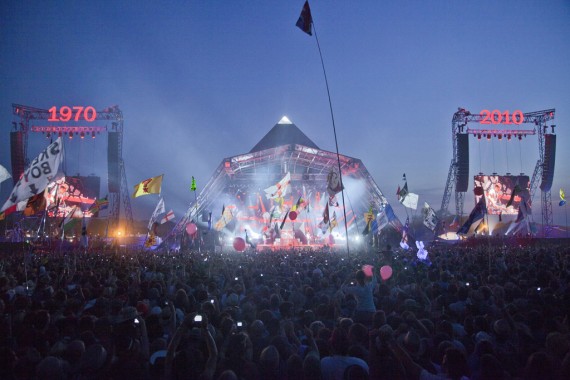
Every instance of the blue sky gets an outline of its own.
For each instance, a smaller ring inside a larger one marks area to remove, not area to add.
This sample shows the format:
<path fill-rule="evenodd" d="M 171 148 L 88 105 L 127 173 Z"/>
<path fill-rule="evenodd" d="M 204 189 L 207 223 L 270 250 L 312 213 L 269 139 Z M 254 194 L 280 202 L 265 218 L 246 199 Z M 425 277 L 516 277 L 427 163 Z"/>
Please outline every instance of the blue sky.
<path fill-rule="evenodd" d="M 322 149 L 334 151 L 334 141 L 324 78 L 315 40 L 294 27 L 304 1 L 6 1 L 0 3 L 0 105 L 1 135 L 0 164 L 11 170 L 9 132 L 15 119 L 11 112 L 12 102 L 47 109 L 53 106 L 91 105 L 98 109 L 117 104 L 124 114 L 124 157 L 129 188 L 145 178 L 164 173 L 163 193 L 167 207 L 182 215 L 194 197 L 188 189 L 193 175 L 203 186 L 224 157 L 248 152 L 285 114 Z M 554 223 L 565 224 L 565 211 L 556 205 L 560 186 L 570 192 L 570 106 L 570 42 L 570 1 L 321 1 L 310 2 L 328 77 L 341 153 L 361 159 L 402 218 L 406 210 L 396 202 L 395 190 L 406 172 L 410 190 L 439 209 L 452 156 L 451 117 L 459 106 L 478 114 L 483 109 L 535 111 L 556 107 L 557 154 L 553 190 Z M 529 136 L 521 142 L 502 143 L 470 140 L 470 174 L 520 172 L 531 176 L 538 157 L 538 139 Z M 106 137 L 67 144 L 66 173 L 100 175 L 106 184 Z M 149 196 L 131 200 L 135 218 L 148 219 L 157 199 Z M 29 155 L 30 159 L 46 145 L 45 136 L 30 136 Z M 12 188 L 8 181 L 0 186 L 3 201 Z M 467 194 L 466 213 L 473 206 L 473 196 Z M 538 204 L 534 208 L 535 219 L 541 220 Z"/>

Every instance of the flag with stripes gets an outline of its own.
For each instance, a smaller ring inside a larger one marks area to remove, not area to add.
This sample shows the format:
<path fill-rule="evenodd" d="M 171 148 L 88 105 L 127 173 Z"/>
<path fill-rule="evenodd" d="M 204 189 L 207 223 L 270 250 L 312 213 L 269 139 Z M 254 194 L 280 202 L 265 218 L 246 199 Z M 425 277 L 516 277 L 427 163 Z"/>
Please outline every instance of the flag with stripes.
<path fill-rule="evenodd" d="M 175 216 L 173 210 L 171 210 L 161 219 L 160 224 L 163 224 L 173 219 L 174 219 Z M 211 223 L 211 218 L 210 220 L 210 225 Z"/>

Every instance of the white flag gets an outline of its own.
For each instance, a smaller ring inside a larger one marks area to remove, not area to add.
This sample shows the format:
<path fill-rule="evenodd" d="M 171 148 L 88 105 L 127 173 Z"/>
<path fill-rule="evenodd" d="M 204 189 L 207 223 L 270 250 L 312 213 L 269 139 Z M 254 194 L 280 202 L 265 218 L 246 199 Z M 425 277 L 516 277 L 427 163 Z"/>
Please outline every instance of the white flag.
<path fill-rule="evenodd" d="M 158 204 L 157 204 L 148 224 L 148 230 L 151 230 L 152 226 L 157 219 L 158 215 L 159 215 L 165 212 L 165 207 L 163 198 L 160 198 Z"/>
<path fill-rule="evenodd" d="M 161 219 L 160 224 L 163 224 L 170 220 L 174 219 L 175 215 L 174 216 L 173 210 L 171 210 Z"/>
<path fill-rule="evenodd" d="M 9 172 L 1 165 L 0 166 L 0 183 L 1 183 L 6 180 L 10 178 L 11 178 L 11 176 Z"/>
<path fill-rule="evenodd" d="M 275 185 L 269 187 L 264 190 L 266 194 L 266 199 L 276 199 L 281 198 L 286 195 L 290 187 L 289 185 L 291 180 L 290 172 L 287 172 L 286 176 L 280 181 Z"/>
<path fill-rule="evenodd" d="M 418 199 L 419 201 L 419 195 L 414 193 L 409 192 L 401 202 L 405 207 L 413 209 L 417 209 Z"/>
<path fill-rule="evenodd" d="M 437 225 L 438 221 L 438 219 L 435 212 L 427 202 L 424 202 L 424 208 L 423 206 L 422 212 L 424 216 L 423 224 L 428 228 L 433 231 L 434 231 Z"/>
<path fill-rule="evenodd" d="M 9 207 L 19 202 L 29 198 L 43 191 L 51 180 L 56 176 L 57 172 L 63 158 L 63 148 L 62 139 L 60 136 L 56 141 L 51 144 L 33 160 L 14 187 L 8 199 L 3 206 L 0 212 L 5 210 Z"/>

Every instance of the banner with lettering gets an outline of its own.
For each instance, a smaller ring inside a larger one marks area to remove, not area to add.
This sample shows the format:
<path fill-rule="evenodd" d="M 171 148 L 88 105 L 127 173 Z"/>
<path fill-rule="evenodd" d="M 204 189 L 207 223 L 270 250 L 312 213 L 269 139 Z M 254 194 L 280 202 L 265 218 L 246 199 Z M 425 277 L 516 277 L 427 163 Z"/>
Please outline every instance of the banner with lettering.
<path fill-rule="evenodd" d="M 8 199 L 4 204 L 0 212 L 18 203 L 42 192 L 47 186 L 50 181 L 55 178 L 63 158 L 63 147 L 62 138 L 60 137 L 51 144 L 34 159 L 14 187 Z"/>

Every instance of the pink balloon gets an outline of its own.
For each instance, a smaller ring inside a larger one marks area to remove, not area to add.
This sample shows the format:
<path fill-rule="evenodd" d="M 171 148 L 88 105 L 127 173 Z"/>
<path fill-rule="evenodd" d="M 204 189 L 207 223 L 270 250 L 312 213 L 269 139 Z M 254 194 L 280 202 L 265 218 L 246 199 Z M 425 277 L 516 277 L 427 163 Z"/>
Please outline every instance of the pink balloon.
<path fill-rule="evenodd" d="M 364 265 L 362 266 L 362 270 L 368 278 L 373 276 L 373 266 L 371 265 Z"/>
<path fill-rule="evenodd" d="M 387 265 L 380 267 L 380 274 L 383 280 L 386 281 L 392 276 L 393 271 L 391 267 Z"/>
<path fill-rule="evenodd" d="M 192 223 L 189 223 L 186 227 L 186 231 L 188 235 L 192 236 L 193 235 L 197 232 L 197 228 L 196 224 Z"/>
<path fill-rule="evenodd" d="M 233 245 L 234 249 L 239 252 L 243 252 L 245 250 L 246 244 L 244 239 L 240 237 L 236 237 L 235 239 L 234 237 Z"/>
<path fill-rule="evenodd" d="M 297 218 L 297 212 L 295 211 L 290 211 L 289 214 L 289 219 L 293 221 Z"/>

